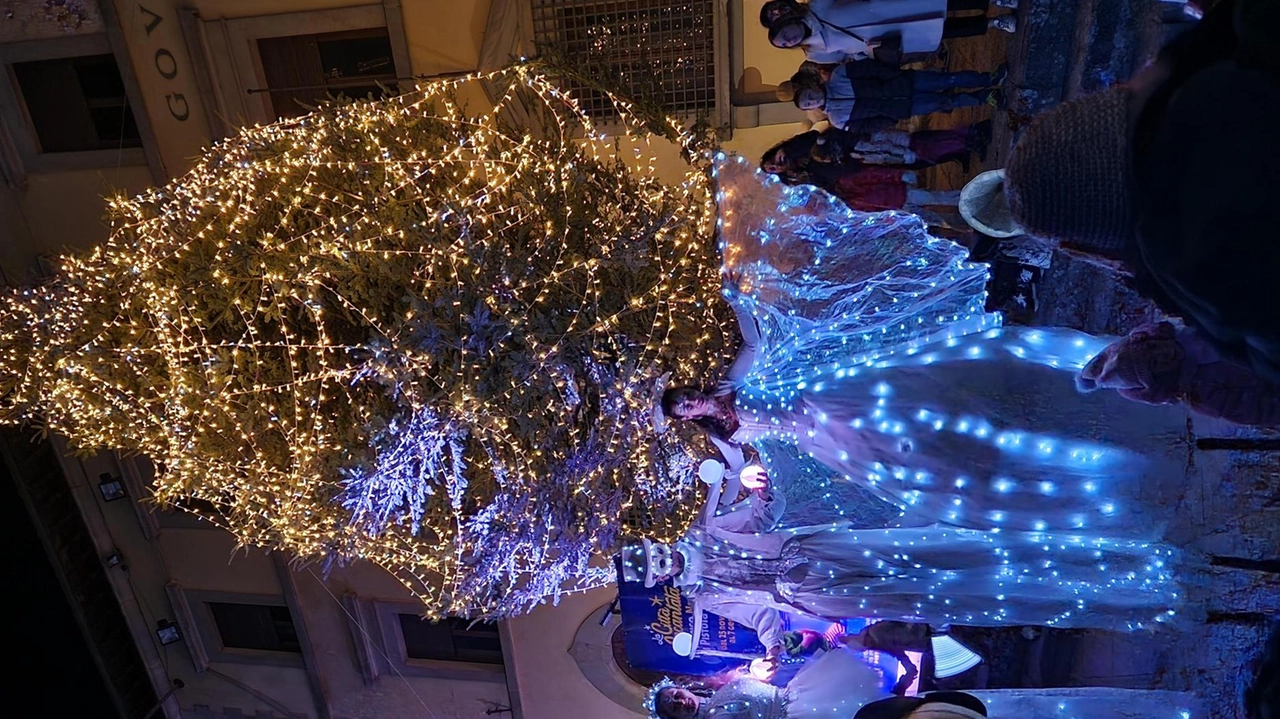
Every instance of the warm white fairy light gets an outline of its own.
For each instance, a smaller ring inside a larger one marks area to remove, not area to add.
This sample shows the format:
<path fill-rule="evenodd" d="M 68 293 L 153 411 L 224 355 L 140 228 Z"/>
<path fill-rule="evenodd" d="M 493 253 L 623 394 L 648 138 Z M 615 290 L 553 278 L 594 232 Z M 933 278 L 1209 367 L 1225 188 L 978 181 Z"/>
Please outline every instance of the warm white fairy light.
<path fill-rule="evenodd" d="M 626 166 L 575 101 L 528 64 L 427 85 L 385 102 L 352 104 L 242 132 L 208 151 L 191 172 L 163 188 L 109 201 L 112 239 L 87 255 L 66 257 L 52 283 L 10 293 L 0 308 L 0 384 L 6 421 L 39 423 L 86 451 L 107 448 L 144 453 L 157 463 L 156 498 L 163 503 L 196 496 L 219 505 L 217 520 L 247 544 L 288 549 L 307 559 L 367 558 L 387 568 L 422 597 L 430 614 L 509 616 L 557 594 L 607 584 L 613 573 L 592 559 L 608 551 L 627 511 L 644 506 L 654 538 L 668 539 L 682 532 L 694 510 L 692 465 L 669 448 L 653 459 L 652 383 L 662 371 L 713 375 L 730 347 L 732 323 L 718 298 L 719 266 L 713 239 L 715 210 L 706 173 L 693 170 L 679 187 L 656 182 L 652 151 Z M 502 89 L 493 110 L 470 115 L 452 100 L 460 84 L 481 79 Z M 614 99 L 625 127 L 641 126 L 630 105 Z M 695 139 L 667 119 L 672 135 L 690 151 Z M 531 129 L 511 129 L 509 119 L 530 116 Z"/>

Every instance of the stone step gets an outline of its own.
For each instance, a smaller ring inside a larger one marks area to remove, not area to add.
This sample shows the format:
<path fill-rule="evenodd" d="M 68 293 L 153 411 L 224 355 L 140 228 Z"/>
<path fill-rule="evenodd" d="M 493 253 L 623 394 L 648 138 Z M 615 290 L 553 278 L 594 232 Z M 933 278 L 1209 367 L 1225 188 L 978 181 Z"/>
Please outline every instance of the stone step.
<path fill-rule="evenodd" d="M 1013 53 L 1027 59 L 1011 72 L 1011 80 L 1017 89 L 1017 111 L 1027 115 L 1034 115 L 1064 100 L 1105 89 L 1130 77 L 1152 57 L 1171 31 L 1162 19 L 1169 5 L 1161 0 L 1024 0 L 1019 13 L 1020 31 Z"/>
<path fill-rule="evenodd" d="M 1073 53 L 1072 67 L 1063 96 L 1069 98 L 1104 90 L 1130 77 L 1136 69 L 1142 26 L 1151 7 L 1162 4 L 1156 0 L 1148 0 L 1144 2 L 1117 0 L 1094 0 L 1092 12 L 1078 18 L 1078 28 L 1083 28 L 1084 40 Z"/>
<path fill-rule="evenodd" d="M 1010 81 L 1017 89 L 1016 108 L 1021 114 L 1034 115 L 1060 102 L 1067 82 L 1080 6 L 1092 6 L 1093 0 L 1023 0 L 1018 13 L 1019 29 L 1011 54 L 1025 61 L 1011 64 Z"/>

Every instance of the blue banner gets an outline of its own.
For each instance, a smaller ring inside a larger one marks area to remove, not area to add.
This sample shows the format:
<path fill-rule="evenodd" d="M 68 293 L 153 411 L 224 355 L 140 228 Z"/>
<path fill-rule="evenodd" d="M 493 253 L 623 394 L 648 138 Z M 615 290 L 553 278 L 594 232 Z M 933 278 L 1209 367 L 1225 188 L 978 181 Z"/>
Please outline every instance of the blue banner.
<path fill-rule="evenodd" d="M 749 659 L 717 656 L 716 652 L 758 657 L 766 653 L 752 629 L 713 614 L 703 612 L 698 649 L 693 658 L 678 655 L 673 645 L 678 634 L 694 632 L 695 620 L 692 602 L 667 581 L 649 589 L 640 582 L 626 582 L 619 579 L 619 598 L 626 653 L 629 662 L 634 668 L 667 673 L 705 676 L 748 663 Z"/>

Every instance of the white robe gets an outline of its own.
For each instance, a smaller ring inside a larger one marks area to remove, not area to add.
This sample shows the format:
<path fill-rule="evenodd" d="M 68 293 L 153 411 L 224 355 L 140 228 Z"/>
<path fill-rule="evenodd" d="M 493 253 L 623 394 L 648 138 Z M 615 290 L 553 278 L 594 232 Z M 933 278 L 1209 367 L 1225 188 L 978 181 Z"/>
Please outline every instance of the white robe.
<path fill-rule="evenodd" d="M 929 237 L 919 219 L 900 213 L 858 214 L 807 188 L 782 186 L 742 162 L 720 158 L 714 170 L 722 197 L 727 294 L 742 324 L 744 344 L 727 377 L 735 387 L 739 426 L 726 446 L 782 444 L 805 455 L 796 468 L 828 471 L 910 509 L 911 520 L 940 523 L 918 528 L 856 529 L 846 522 L 773 531 L 762 512 L 715 516 L 690 533 L 704 561 L 689 577 L 696 606 L 755 628 L 766 644 L 777 647 L 781 611 L 831 619 L 866 617 L 935 624 L 1032 625 L 1126 630 L 1175 619 L 1182 596 L 1173 572 L 1181 553 L 1153 542 L 1168 504 L 1151 492 L 1181 486 L 1187 419 L 1131 403 L 1093 405 L 1097 397 L 1077 394 L 1070 376 L 1100 340 L 1060 330 L 994 330 L 981 310 L 985 268 L 965 262 L 963 247 Z M 796 478 L 788 471 L 771 477 L 780 490 Z M 884 456 L 853 466 L 875 447 Z M 1164 472 L 1167 454 L 1177 460 L 1175 473 Z M 1140 472 L 1149 465 L 1158 469 L 1147 483 Z M 1125 422 L 1136 409 L 1145 416 Z M 1006 386 L 1023 377 L 1025 387 Z"/>
<path fill-rule="evenodd" d="M 806 21 L 813 33 L 803 44 L 808 60 L 820 63 L 835 63 L 872 57 L 866 43 L 897 34 L 901 36 L 901 53 L 935 53 L 941 43 L 947 11 L 947 0 L 810 0 Z"/>
<path fill-rule="evenodd" d="M 761 544 L 760 548 L 764 553 L 777 552 L 785 538 L 771 532 L 784 514 L 786 503 L 782 494 L 775 492 L 771 501 L 766 501 L 755 494 L 709 517 L 704 517 L 690 532 L 688 539 L 697 542 L 705 540 L 729 541 L 740 546 Z M 718 585 L 695 593 L 693 601 L 696 610 L 707 611 L 753 629 L 761 643 L 767 648 L 782 647 L 785 630 L 781 612 L 796 612 L 790 605 L 776 602 L 772 594 Z"/>

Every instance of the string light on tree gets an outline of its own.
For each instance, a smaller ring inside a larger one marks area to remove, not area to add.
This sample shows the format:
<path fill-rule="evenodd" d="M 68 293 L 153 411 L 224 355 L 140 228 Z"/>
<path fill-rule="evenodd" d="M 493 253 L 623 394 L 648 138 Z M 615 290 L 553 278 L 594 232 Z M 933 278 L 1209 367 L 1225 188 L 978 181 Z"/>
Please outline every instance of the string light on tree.
<path fill-rule="evenodd" d="M 694 169 L 678 187 L 659 183 L 639 127 L 654 120 L 614 100 L 641 158 L 625 164 L 577 104 L 528 63 L 498 72 L 430 83 L 393 100 L 349 104 L 243 132 L 209 150 L 189 173 L 164 188 L 110 200 L 111 241 L 86 255 L 65 257 L 51 283 L 10 292 L 0 307 L 0 386 L 4 421 L 34 423 L 67 437 L 79 452 L 109 448 L 145 454 L 157 463 L 156 500 L 205 499 L 219 507 L 214 519 L 248 545 L 287 549 L 308 560 L 370 559 L 388 569 L 422 598 L 430 615 L 509 617 L 548 599 L 613 582 L 613 569 L 592 559 L 610 551 L 629 511 L 644 509 L 645 526 L 625 528 L 665 540 L 682 533 L 696 508 L 694 462 L 676 434 L 656 440 L 651 415 L 654 382 L 663 371 L 714 376 L 732 346 L 731 323 L 720 299 L 714 202 L 706 173 Z M 468 114 L 453 98 L 460 84 L 482 79 L 500 89 L 491 111 Z M 695 136 L 663 117 L 670 134 L 694 156 Z"/>

